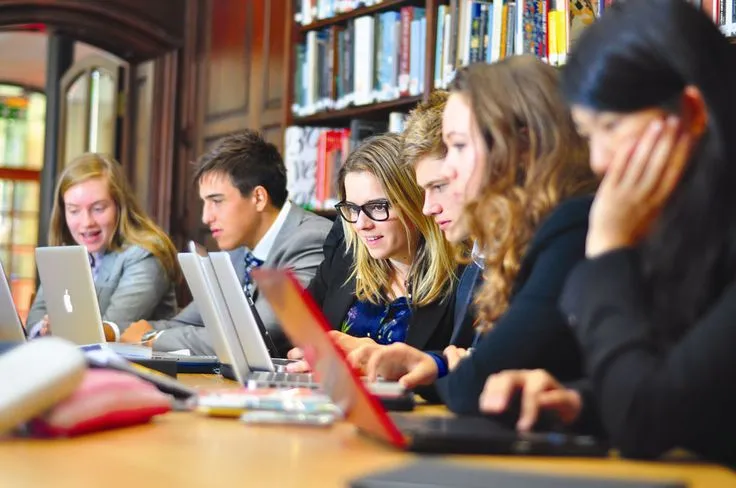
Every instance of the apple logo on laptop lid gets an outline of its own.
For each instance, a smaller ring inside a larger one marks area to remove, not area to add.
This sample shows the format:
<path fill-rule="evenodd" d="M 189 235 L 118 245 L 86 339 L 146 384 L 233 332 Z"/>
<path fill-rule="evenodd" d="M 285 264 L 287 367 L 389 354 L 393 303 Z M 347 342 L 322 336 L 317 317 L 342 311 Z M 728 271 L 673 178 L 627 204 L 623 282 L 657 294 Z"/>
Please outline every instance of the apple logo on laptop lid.
<path fill-rule="evenodd" d="M 65 293 L 63 297 L 63 300 L 65 308 L 68 314 L 73 312 L 73 306 L 70 295 L 69 294 L 68 289 L 65 289 Z"/>

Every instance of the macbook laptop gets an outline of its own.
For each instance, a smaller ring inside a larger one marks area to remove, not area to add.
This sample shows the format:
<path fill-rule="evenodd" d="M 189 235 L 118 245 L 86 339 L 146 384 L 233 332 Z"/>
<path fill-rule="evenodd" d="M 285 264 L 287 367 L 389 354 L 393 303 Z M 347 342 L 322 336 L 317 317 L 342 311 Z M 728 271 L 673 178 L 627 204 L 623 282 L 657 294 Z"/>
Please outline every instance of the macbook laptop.
<path fill-rule="evenodd" d="M 268 351 L 261 336 L 251 323 L 232 322 L 223 294 L 215 277 L 214 269 L 209 258 L 195 253 L 178 253 L 178 259 L 186 280 L 199 309 L 204 323 L 211 337 L 216 354 L 222 364 L 230 366 L 237 381 L 244 385 L 255 387 L 314 388 L 318 386 L 312 379 L 312 375 L 305 373 L 288 373 L 277 371 L 269 356 Z M 251 364 L 250 357 L 260 358 L 259 364 Z"/>
<path fill-rule="evenodd" d="M 0 262 L 0 342 L 24 342 L 27 338 L 13 300 L 12 292 L 2 264 Z"/>
<path fill-rule="evenodd" d="M 177 372 L 210 372 L 218 366 L 217 358 L 208 356 L 190 356 L 156 352 L 152 352 L 148 347 L 131 344 L 106 342 L 98 301 L 90 264 L 88 251 L 82 246 L 57 246 L 36 248 L 37 265 L 44 291 L 44 297 L 53 335 L 90 348 L 108 348 L 129 359 L 147 359 L 173 361 L 177 363 Z"/>
<path fill-rule="evenodd" d="M 260 291 L 266 297 L 280 321 L 283 329 L 294 345 L 304 350 L 323 389 L 346 414 L 345 418 L 364 433 L 399 448 L 418 452 L 588 456 L 606 455 L 607 449 L 592 438 L 555 433 L 520 433 L 486 417 L 425 416 L 401 414 L 388 414 L 376 399 L 367 390 L 356 372 L 349 364 L 343 352 L 328 336 L 329 325 L 309 294 L 289 271 L 261 269 L 252 272 Z"/>
<path fill-rule="evenodd" d="M 40 247 L 36 249 L 36 259 L 38 271 L 41 279 L 49 320 L 53 328 L 53 335 L 66 339 L 79 345 L 104 343 L 105 339 L 103 327 L 87 250 L 82 246 L 59 246 L 55 247 Z"/>

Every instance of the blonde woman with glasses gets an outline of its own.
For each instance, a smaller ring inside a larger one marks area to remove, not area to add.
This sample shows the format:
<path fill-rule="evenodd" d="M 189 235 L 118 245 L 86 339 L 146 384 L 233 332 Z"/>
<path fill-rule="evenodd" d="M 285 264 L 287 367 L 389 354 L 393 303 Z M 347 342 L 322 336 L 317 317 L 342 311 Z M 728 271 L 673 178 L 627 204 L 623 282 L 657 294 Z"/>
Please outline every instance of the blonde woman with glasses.
<path fill-rule="evenodd" d="M 340 201 L 336 206 L 338 219 L 326 246 L 326 257 L 309 287 L 310 292 L 334 328 L 333 337 L 348 354 L 360 346 L 380 347 L 402 341 L 422 350 L 440 351 L 449 344 L 453 326 L 454 290 L 457 281 L 450 247 L 437 224 L 422 212 L 424 197 L 423 190 L 417 185 L 412 167 L 404 164 L 401 158 L 403 142 L 397 134 L 385 134 L 365 140 L 347 159 L 338 176 Z M 296 363 L 290 367 L 294 370 L 306 369 L 307 364 Z M 301 350 L 292 350 L 290 357 L 301 357 Z M 438 361 L 442 361 L 441 354 L 436 354 Z M 335 249 L 331 252 L 327 251 L 328 246 Z"/>

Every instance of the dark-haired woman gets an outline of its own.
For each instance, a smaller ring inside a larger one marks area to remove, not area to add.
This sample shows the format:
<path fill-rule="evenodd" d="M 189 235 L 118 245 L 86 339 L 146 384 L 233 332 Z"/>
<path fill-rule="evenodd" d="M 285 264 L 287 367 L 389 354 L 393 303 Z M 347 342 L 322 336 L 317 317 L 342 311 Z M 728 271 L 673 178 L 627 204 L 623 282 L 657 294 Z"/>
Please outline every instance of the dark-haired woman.
<path fill-rule="evenodd" d="M 532 414 L 540 407 L 557 408 L 569 422 L 596 409 L 613 443 L 628 456 L 653 457 L 679 446 L 716 461 L 736 465 L 736 296 L 736 138 L 736 71 L 731 46 L 708 17 L 684 0 L 651 0 L 617 3 L 581 37 L 563 74 L 563 89 L 580 132 L 590 140 L 592 169 L 604 177 L 592 208 L 584 262 L 570 275 L 561 304 L 584 349 L 591 389 L 566 389 L 544 372 L 509 371 L 490 378 L 481 399 L 481 409 L 491 412 L 502 410 L 510 391 L 523 387 L 528 412 Z"/>

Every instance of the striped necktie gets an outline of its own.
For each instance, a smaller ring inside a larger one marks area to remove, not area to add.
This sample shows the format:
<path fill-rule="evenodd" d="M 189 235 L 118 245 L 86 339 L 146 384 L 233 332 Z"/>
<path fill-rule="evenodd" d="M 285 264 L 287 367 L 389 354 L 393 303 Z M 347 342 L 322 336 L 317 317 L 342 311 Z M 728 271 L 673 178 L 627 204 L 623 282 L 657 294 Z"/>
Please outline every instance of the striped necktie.
<path fill-rule="evenodd" d="M 245 267 L 244 278 L 244 290 L 248 295 L 252 297 L 254 292 L 255 286 L 251 278 L 251 272 L 262 265 L 263 261 L 253 255 L 251 251 L 246 251 L 244 258 Z"/>

